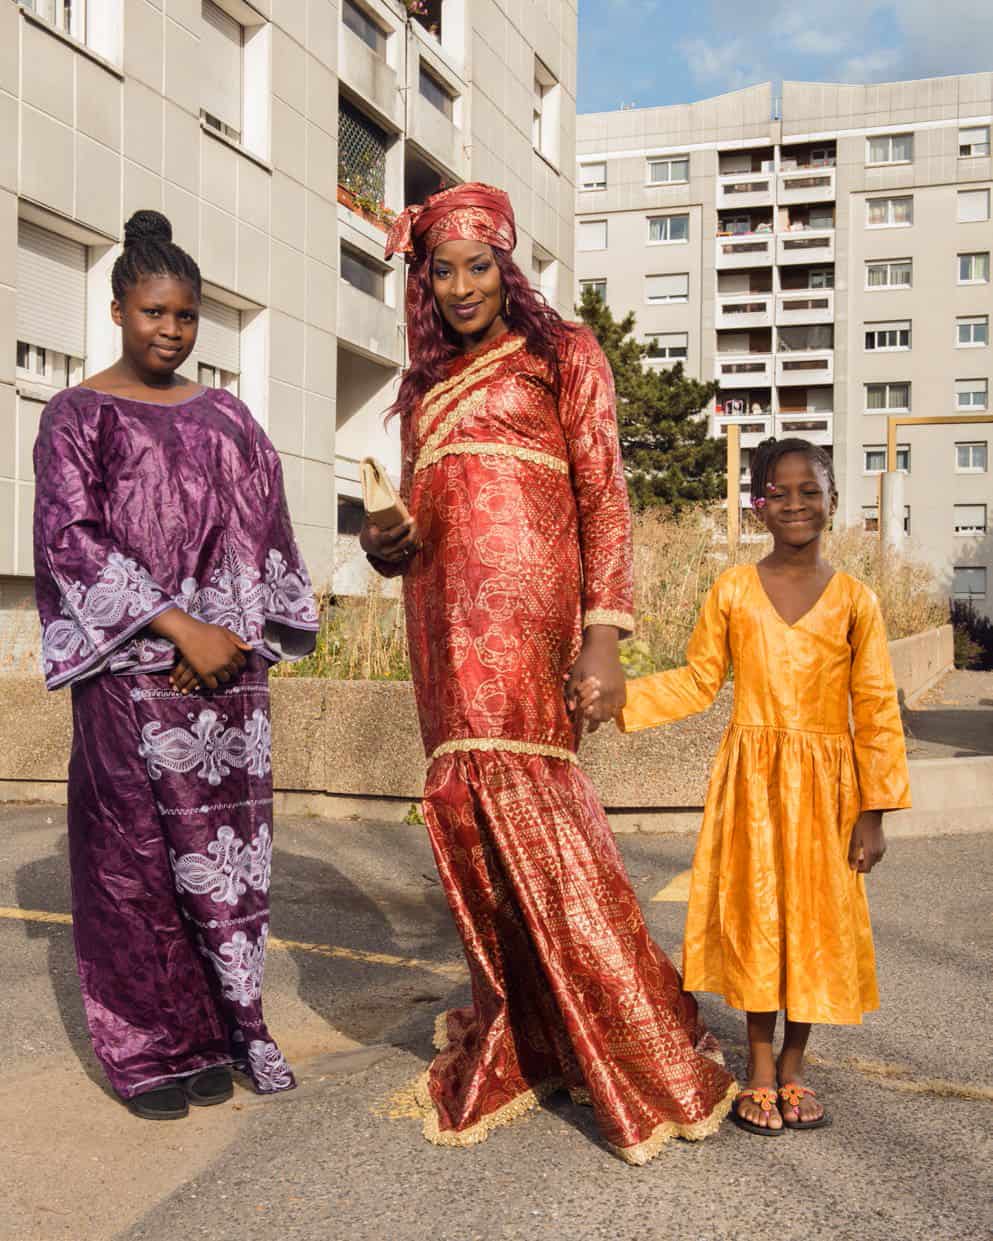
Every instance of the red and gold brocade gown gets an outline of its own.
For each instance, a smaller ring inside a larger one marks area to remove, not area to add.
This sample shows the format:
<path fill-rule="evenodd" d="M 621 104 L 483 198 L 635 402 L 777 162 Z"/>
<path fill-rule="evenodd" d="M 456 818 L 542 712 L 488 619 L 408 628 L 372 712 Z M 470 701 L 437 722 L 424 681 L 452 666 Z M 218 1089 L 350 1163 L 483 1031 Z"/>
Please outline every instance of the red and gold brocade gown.
<path fill-rule="evenodd" d="M 611 371 L 592 334 L 577 329 L 561 352 L 557 403 L 546 364 L 527 352 L 523 338 L 505 333 L 474 354 L 458 359 L 403 425 L 403 491 L 416 517 L 424 546 L 405 574 L 405 600 L 413 676 L 428 763 L 424 813 L 440 875 L 468 959 L 474 1003 L 438 1018 L 438 1055 L 420 1084 L 425 1136 L 440 1145 L 469 1146 L 562 1087 L 594 1107 L 602 1134 L 613 1151 L 632 1164 L 646 1163 L 669 1137 L 701 1138 L 715 1131 L 737 1088 L 714 1056 L 716 1048 L 672 964 L 651 940 L 596 793 L 576 763 L 576 741 L 563 699 L 564 678 L 579 653 L 584 623 L 632 628 L 630 516 L 618 442 Z"/>

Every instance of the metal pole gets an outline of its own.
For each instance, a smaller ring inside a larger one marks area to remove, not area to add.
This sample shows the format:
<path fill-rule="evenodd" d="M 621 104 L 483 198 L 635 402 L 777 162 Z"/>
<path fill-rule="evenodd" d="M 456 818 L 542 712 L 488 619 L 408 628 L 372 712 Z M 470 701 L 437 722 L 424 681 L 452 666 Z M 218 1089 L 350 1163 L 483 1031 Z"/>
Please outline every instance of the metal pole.
<path fill-rule="evenodd" d="M 726 428 L 727 446 L 727 536 L 729 552 L 736 551 L 739 543 L 741 516 L 740 493 L 741 457 L 740 448 L 740 427 L 736 424 L 728 424 Z"/>

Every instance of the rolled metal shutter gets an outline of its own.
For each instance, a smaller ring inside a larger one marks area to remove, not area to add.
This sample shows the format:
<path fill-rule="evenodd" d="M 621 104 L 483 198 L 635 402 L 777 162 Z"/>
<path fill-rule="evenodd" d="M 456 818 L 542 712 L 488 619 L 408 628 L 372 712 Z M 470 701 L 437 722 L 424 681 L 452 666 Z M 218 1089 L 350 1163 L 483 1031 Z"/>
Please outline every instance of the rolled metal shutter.
<path fill-rule="evenodd" d="M 243 33 L 241 25 L 211 0 L 202 0 L 201 55 L 201 107 L 240 134 L 242 127 L 242 55 Z"/>
<path fill-rule="evenodd" d="M 197 343 L 194 353 L 196 362 L 211 365 L 233 374 L 240 374 L 240 314 L 238 310 L 218 301 L 205 297 L 201 305 Z"/>
<path fill-rule="evenodd" d="M 85 355 L 86 283 L 86 250 L 84 246 L 22 219 L 18 225 L 16 328 L 18 340 L 82 359 Z"/>

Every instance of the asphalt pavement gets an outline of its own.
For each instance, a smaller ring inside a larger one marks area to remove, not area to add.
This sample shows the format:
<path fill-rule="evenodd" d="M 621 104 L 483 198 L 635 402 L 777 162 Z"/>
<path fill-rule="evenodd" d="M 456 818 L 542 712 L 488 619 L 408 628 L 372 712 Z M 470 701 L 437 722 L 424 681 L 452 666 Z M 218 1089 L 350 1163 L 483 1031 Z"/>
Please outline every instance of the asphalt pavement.
<path fill-rule="evenodd" d="M 287 818 L 277 824 L 273 872 L 273 948 L 266 972 L 267 1018 L 302 1083 L 297 1091 L 264 1100 L 239 1087 L 232 1103 L 158 1126 L 132 1117 L 108 1092 L 88 1046 L 74 970 L 68 906 L 64 811 L 38 806 L 0 808 L 0 1047 L 0 1165 L 4 1170 L 3 1241 L 491 1241 L 794 1240 L 825 1237 L 845 1241 L 989 1241 L 993 1236 L 993 1074 L 988 1060 L 993 1011 L 992 834 L 894 841 L 870 885 L 883 1006 L 860 1027 L 815 1029 L 811 1079 L 833 1116 L 832 1128 L 771 1141 L 747 1136 L 729 1124 L 703 1144 L 673 1142 L 645 1169 L 622 1165 L 599 1143 L 591 1113 L 560 1097 L 471 1150 L 438 1149 L 425 1142 L 409 1105 L 409 1086 L 429 1060 L 435 1016 L 468 997 L 461 955 L 421 827 Z M 659 945 L 678 958 L 692 838 L 634 834 L 619 841 Z M 702 997 L 705 1014 L 739 1078 L 744 1070 L 742 1022 L 715 997 Z"/>

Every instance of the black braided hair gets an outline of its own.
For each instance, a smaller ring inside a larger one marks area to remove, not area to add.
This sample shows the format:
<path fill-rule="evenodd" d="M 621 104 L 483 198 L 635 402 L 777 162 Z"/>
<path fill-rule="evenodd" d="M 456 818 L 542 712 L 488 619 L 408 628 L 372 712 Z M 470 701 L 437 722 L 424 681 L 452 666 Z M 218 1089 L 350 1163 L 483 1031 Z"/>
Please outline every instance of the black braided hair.
<path fill-rule="evenodd" d="M 171 276 L 189 281 L 199 301 L 202 294 L 202 282 L 199 267 L 190 255 L 172 241 L 172 227 L 168 218 L 155 210 L 139 210 L 134 213 L 125 225 L 123 251 L 114 264 L 111 277 L 113 296 L 117 302 L 122 302 L 127 292 L 144 276 Z"/>
<path fill-rule="evenodd" d="M 775 469 L 776 464 L 785 456 L 793 454 L 802 454 L 813 464 L 822 467 L 828 482 L 831 501 L 836 501 L 838 496 L 832 457 L 824 448 L 801 438 L 788 438 L 780 440 L 770 438 L 760 443 L 753 451 L 751 461 L 751 481 L 750 490 L 752 501 L 765 497 L 767 484 Z"/>

